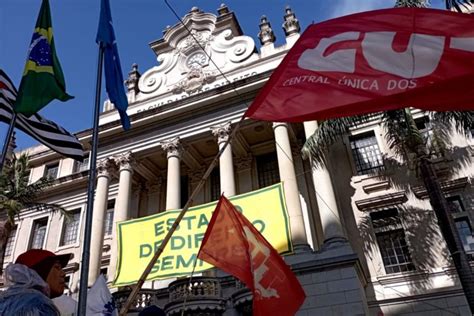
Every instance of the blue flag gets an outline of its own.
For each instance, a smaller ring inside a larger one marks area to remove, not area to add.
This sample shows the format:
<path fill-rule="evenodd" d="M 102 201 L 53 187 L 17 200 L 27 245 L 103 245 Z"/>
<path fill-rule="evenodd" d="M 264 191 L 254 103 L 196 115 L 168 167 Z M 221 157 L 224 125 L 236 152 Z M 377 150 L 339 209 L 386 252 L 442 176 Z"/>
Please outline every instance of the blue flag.
<path fill-rule="evenodd" d="M 99 24 L 96 42 L 104 48 L 105 75 L 106 83 L 106 90 L 111 101 L 119 112 L 123 129 L 127 131 L 130 127 L 130 121 L 126 111 L 128 106 L 128 102 L 124 87 L 124 83 L 118 51 L 113 27 L 109 0 L 101 0 L 101 7 Z"/>

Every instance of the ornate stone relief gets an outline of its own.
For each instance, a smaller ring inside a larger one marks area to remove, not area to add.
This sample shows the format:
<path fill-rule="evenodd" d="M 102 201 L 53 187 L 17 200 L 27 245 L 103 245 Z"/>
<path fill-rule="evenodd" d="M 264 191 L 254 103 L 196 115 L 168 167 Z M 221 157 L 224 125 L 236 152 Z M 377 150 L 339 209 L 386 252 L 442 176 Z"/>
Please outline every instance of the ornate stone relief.
<path fill-rule="evenodd" d="M 146 190 L 150 193 L 156 193 L 160 191 L 163 184 L 163 179 L 161 176 L 156 178 L 156 181 L 151 182 L 146 184 Z"/>
<path fill-rule="evenodd" d="M 114 160 L 109 158 L 105 158 L 98 161 L 97 160 L 96 168 L 97 172 L 97 176 L 105 176 L 110 178 L 116 171 L 116 166 Z"/>
<path fill-rule="evenodd" d="M 213 38 L 212 34 L 208 31 L 197 31 L 196 29 L 192 29 L 189 35 L 184 38 L 178 45 L 177 53 L 189 54 L 189 52 L 207 47 Z"/>
<path fill-rule="evenodd" d="M 190 94 L 200 90 L 205 85 L 215 81 L 219 74 L 219 69 L 224 72 L 239 67 L 241 62 L 249 58 L 255 51 L 255 44 L 252 38 L 247 36 L 235 36 L 230 29 L 232 22 L 228 22 L 230 27 L 219 33 L 214 33 L 217 16 L 201 12 L 198 8 L 194 8 L 185 16 L 184 22 L 188 30 L 182 24 L 167 29 L 163 38 L 158 43 L 154 49 L 158 56 L 159 65 L 152 68 L 144 73 L 141 77 L 138 84 L 140 92 L 147 94 L 171 92 L 177 94 L 184 92 Z"/>
<path fill-rule="evenodd" d="M 122 170 L 126 170 L 133 171 L 133 165 L 135 164 L 135 160 L 132 154 L 129 150 L 128 152 L 122 153 L 114 157 L 115 162 L 119 168 L 120 172 Z"/>
<path fill-rule="evenodd" d="M 190 169 L 188 173 L 189 177 L 191 183 L 196 183 L 200 181 L 203 177 L 206 170 L 205 168 L 201 168 L 197 169 Z"/>
<path fill-rule="evenodd" d="M 234 162 L 237 168 L 237 170 L 243 170 L 250 169 L 252 165 L 253 158 L 250 154 L 244 157 L 238 157 L 234 159 Z"/>
<path fill-rule="evenodd" d="M 217 137 L 218 141 L 219 144 L 228 140 L 231 130 L 231 122 L 228 122 L 223 124 L 215 126 L 212 126 L 211 129 L 212 134 Z"/>
<path fill-rule="evenodd" d="M 173 93 L 178 94 L 182 92 L 187 92 L 185 93 L 191 94 L 197 91 L 205 84 L 210 83 L 214 81 L 216 77 L 214 73 L 208 71 L 204 71 L 200 68 L 196 68 L 198 69 L 193 69 L 187 74 L 185 78 L 179 81 L 173 88 Z"/>
<path fill-rule="evenodd" d="M 234 37 L 231 30 L 227 29 L 222 32 L 216 36 L 215 40 L 211 44 L 211 48 L 215 51 L 219 53 L 225 54 L 226 59 L 234 63 L 239 63 L 243 61 L 249 57 L 253 53 L 255 49 L 255 44 L 252 38 L 247 36 L 240 36 Z"/>
<path fill-rule="evenodd" d="M 167 155 L 168 158 L 173 157 L 177 157 L 180 159 L 183 151 L 182 146 L 180 142 L 180 138 L 176 136 L 176 138 L 169 140 L 161 142 L 160 145 L 162 149 L 166 151 Z"/>
<path fill-rule="evenodd" d="M 141 77 L 138 84 L 140 91 L 144 93 L 151 93 L 159 89 L 166 84 L 166 74 L 173 68 L 177 61 L 177 57 L 173 54 L 169 53 L 164 53 L 157 57 L 159 65 L 152 68 L 145 72 Z"/>

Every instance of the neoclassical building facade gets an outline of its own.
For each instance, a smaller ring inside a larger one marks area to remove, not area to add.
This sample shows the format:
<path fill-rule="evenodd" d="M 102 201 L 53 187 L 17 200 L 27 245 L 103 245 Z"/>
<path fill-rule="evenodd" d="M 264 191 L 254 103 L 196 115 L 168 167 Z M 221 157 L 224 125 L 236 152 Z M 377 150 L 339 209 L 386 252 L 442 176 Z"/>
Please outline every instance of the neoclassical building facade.
<path fill-rule="evenodd" d="M 469 315 L 469 310 L 453 265 L 420 181 L 399 166 L 386 177 L 373 176 L 375 170 L 388 169 L 383 158 L 392 156 L 377 115 L 373 119 L 355 128 L 330 150 L 328 167 L 311 168 L 311 161 L 302 159 L 301 148 L 305 141 L 318 127 L 316 122 L 284 123 L 243 120 L 193 203 L 198 205 L 217 200 L 222 191 L 227 196 L 240 195 L 283 181 L 294 253 L 284 257 L 301 282 L 307 298 L 297 315 Z M 105 102 L 100 118 L 97 176 L 92 232 L 89 286 L 103 273 L 112 282 L 117 268 L 117 223 L 182 208 L 201 179 L 210 163 L 229 137 L 248 106 L 300 35 L 300 24 L 290 8 L 282 8 L 284 44 L 275 47 L 275 32 L 266 16 L 261 18 L 258 35 L 260 46 L 242 32 L 235 14 L 223 4 L 214 15 L 194 8 L 183 17 L 183 22 L 163 30 L 163 37 L 150 43 L 158 62 L 156 66 L 141 73 L 137 64 L 133 65 L 126 80 L 132 129 L 123 133 L 117 111 L 110 102 Z M 89 164 L 88 156 L 80 163 L 61 157 L 41 145 L 27 149 L 32 164 L 30 182 L 46 175 L 55 178 L 55 184 L 45 192 L 41 201 L 61 204 L 72 216 L 68 222 L 61 214 L 34 210 L 23 211 L 9 239 L 5 257 L 5 266 L 28 248 L 44 248 L 59 253 L 73 253 L 74 257 L 66 268 L 69 295 L 77 296 L 81 263 Z M 183 296 L 189 281 L 187 277 L 147 282 L 129 313 L 133 314 L 150 304 L 162 305 L 169 315 L 180 314 L 184 308 L 189 315 L 251 315 L 251 294 L 241 283 L 220 271 L 213 270 L 193 277 L 192 290 L 185 300 Z M 456 156 L 435 162 L 446 195 L 453 208 L 453 215 L 466 252 L 474 254 L 474 239 L 472 235 L 474 196 L 471 181 L 474 171 L 471 163 L 456 164 Z M 474 140 L 453 133 L 453 148 L 470 150 Z M 421 130 L 429 136 L 429 121 L 424 112 L 413 112 Z M 112 288 L 119 307 L 130 292 L 129 287 Z M 76 134 L 89 152 L 92 130 L 86 130 Z"/>

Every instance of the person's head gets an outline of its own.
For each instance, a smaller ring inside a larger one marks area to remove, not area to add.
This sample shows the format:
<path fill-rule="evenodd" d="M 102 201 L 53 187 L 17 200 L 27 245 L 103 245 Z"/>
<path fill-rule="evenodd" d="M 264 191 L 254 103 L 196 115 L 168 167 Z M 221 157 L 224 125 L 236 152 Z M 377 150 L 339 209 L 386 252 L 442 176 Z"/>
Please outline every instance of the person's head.
<path fill-rule="evenodd" d="M 60 296 L 63 294 L 65 287 L 65 274 L 63 269 L 71 258 L 71 254 L 57 255 L 49 251 L 41 249 L 30 249 L 18 257 L 15 263 L 26 265 L 31 269 L 36 271 L 41 278 L 48 284 L 50 291 L 50 297 L 52 298 Z"/>

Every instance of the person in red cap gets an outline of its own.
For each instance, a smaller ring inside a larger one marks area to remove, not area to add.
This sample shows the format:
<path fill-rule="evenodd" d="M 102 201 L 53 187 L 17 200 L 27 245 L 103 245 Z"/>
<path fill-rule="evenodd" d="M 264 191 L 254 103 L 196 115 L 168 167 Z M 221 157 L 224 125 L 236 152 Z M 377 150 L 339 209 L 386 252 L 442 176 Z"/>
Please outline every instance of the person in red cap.
<path fill-rule="evenodd" d="M 54 316 L 60 314 L 51 299 L 62 295 L 65 288 L 65 274 L 63 269 L 71 258 L 71 254 L 57 255 L 49 251 L 40 249 L 30 249 L 18 257 L 14 264 L 8 265 L 4 273 L 5 283 L 8 289 L 0 294 L 0 315 L 28 315 L 43 316 L 50 315 Z"/>

